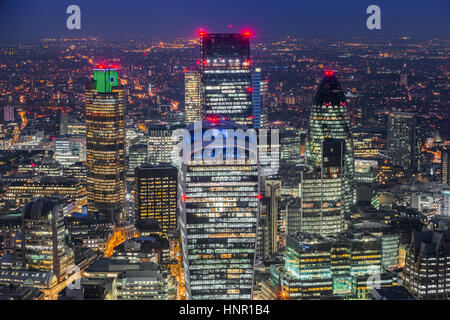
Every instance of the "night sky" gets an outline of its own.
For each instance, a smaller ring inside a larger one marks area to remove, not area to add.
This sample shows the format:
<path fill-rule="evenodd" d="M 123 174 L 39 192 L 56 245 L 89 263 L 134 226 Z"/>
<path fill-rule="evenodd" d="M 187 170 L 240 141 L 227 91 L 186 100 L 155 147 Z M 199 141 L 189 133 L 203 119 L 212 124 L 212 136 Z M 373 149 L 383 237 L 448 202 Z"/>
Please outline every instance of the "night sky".
<path fill-rule="evenodd" d="M 195 35 L 200 26 L 211 32 L 220 32 L 239 31 L 246 27 L 252 29 L 258 38 L 275 37 L 290 35 L 305 37 L 323 36 L 328 37 L 371 35 L 426 37 L 450 37 L 450 0 L 444 0 L 276 0 L 189 0 L 43 0 L 0 0 L 0 38 L 69 36 L 90 35 L 123 35 L 130 34 L 145 35 L 161 39 Z M 373 3 L 381 7 L 381 31 L 371 31 L 366 29 L 366 8 Z M 66 30 L 66 7 L 75 3 L 81 7 L 81 30 Z"/>

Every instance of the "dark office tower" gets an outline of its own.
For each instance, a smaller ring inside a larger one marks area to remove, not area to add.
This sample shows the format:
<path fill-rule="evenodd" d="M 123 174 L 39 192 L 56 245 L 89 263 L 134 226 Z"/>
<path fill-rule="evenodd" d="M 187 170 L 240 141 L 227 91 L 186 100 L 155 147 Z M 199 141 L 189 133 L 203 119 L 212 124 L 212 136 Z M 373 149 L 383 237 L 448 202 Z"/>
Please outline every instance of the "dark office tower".
<path fill-rule="evenodd" d="M 441 172 L 441 180 L 442 184 L 446 184 L 449 185 L 450 183 L 450 147 L 446 146 L 441 151 L 441 161 L 442 165 Z"/>
<path fill-rule="evenodd" d="M 261 219 L 260 226 L 263 233 L 262 240 L 262 256 L 263 260 L 269 259 L 273 258 L 273 254 L 278 251 L 278 224 L 279 204 L 281 196 L 281 186 L 282 188 L 281 180 L 266 180 L 264 183 L 264 198 L 261 210 Z"/>
<path fill-rule="evenodd" d="M 69 118 L 67 114 L 61 113 L 60 116 L 60 135 L 67 135 L 68 133 L 68 128 Z"/>
<path fill-rule="evenodd" d="M 231 138 L 232 131 L 247 128 L 229 121 L 220 120 L 206 121 L 202 121 L 202 131 L 195 133 L 193 125 L 187 127 L 193 138 L 187 145 L 192 145 L 192 153 L 187 152 L 188 158 L 183 162 L 180 180 L 181 193 L 180 198 L 180 226 L 181 230 L 187 299 L 252 299 L 252 293 L 256 242 L 257 238 L 257 224 L 260 204 L 258 167 L 256 137 L 250 139 L 254 147 L 250 148 L 247 144 L 231 143 L 226 147 L 208 142 L 212 137 L 215 141 L 226 135 Z M 214 134 L 206 139 L 207 132 Z M 211 154 L 215 154 L 212 159 L 207 159 Z"/>
<path fill-rule="evenodd" d="M 354 200 L 354 189 L 353 185 L 354 173 L 354 160 L 352 135 L 345 97 L 340 85 L 337 80 L 333 71 L 325 71 L 324 78 L 320 84 L 311 109 L 308 134 L 305 149 L 306 162 L 316 168 L 320 168 L 323 160 L 322 148 L 322 144 L 325 138 L 338 139 L 343 139 L 345 143 L 343 180 L 344 200 L 345 211 L 348 212 L 350 206 Z"/>
<path fill-rule="evenodd" d="M 148 146 L 146 141 L 138 141 L 131 145 L 128 150 L 127 173 L 127 180 L 133 182 L 135 175 L 135 168 L 147 162 L 148 162 Z"/>
<path fill-rule="evenodd" d="M 267 106 L 265 100 L 265 96 L 267 92 L 267 81 L 261 79 L 261 68 L 255 68 L 252 73 L 252 97 L 253 119 L 253 127 L 256 129 L 260 129 L 267 128 L 268 114 Z"/>
<path fill-rule="evenodd" d="M 201 78 L 204 97 L 204 116 L 220 116 L 240 124 L 252 125 L 252 88 L 251 69 L 250 46 L 250 33 L 246 32 L 242 34 L 212 34 L 200 33 L 201 41 Z"/>
<path fill-rule="evenodd" d="M 124 204 L 125 152 L 125 111 L 123 89 L 119 87 L 117 69 L 103 66 L 99 66 L 94 71 L 94 77 L 88 84 L 86 94 L 86 150 L 87 172 L 88 207 L 89 212 L 106 218 L 112 222 L 119 223 Z"/>
<path fill-rule="evenodd" d="M 24 264 L 27 269 L 52 272 L 56 275 L 59 282 L 66 277 L 69 266 L 73 265 L 74 259 L 72 250 L 66 246 L 66 242 L 67 231 L 64 224 L 64 215 L 63 210 L 56 200 L 49 198 L 39 198 L 25 205 L 22 214 L 22 247 L 24 254 Z"/>
<path fill-rule="evenodd" d="M 147 164 L 143 164 L 135 169 L 134 205 L 136 221 L 146 219 L 153 219 L 157 221 L 161 230 L 165 232 L 176 229 L 178 216 L 177 195 L 177 182 L 178 176 L 177 169 L 170 165 L 165 165 L 155 166 Z"/>
<path fill-rule="evenodd" d="M 394 112 L 389 115 L 388 126 L 388 154 L 391 164 L 401 167 L 406 174 L 413 174 L 418 172 L 420 159 L 419 149 L 420 145 L 418 123 L 416 114 L 412 113 L 398 112 Z"/>
<path fill-rule="evenodd" d="M 324 236 L 335 235 L 344 230 L 344 206 L 345 198 L 344 169 L 345 139 L 330 139 L 326 138 L 323 142 L 321 152 L 323 155 L 320 168 L 313 169 L 302 174 L 301 189 L 301 212 L 299 230 L 293 230 L 290 227 L 290 233 L 297 231 L 319 234 Z"/>

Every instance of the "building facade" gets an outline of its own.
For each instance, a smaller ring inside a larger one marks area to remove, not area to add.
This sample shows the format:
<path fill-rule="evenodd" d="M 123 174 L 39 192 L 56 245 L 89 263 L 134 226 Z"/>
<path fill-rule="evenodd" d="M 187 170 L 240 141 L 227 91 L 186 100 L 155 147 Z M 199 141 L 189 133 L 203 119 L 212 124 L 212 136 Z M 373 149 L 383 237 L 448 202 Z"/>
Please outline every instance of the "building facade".
<path fill-rule="evenodd" d="M 134 200 L 135 220 L 149 219 L 153 219 L 157 221 L 160 227 L 164 232 L 177 229 L 178 221 L 177 189 L 178 173 L 177 168 L 169 165 L 165 166 L 153 166 L 144 164 L 135 169 L 135 181 Z"/>
<path fill-rule="evenodd" d="M 219 120 L 214 122 L 204 120 L 202 124 L 201 134 L 194 134 L 194 126 L 187 127 L 192 137 L 186 142 L 194 147 L 187 160 L 182 166 L 180 181 L 181 190 L 180 199 L 181 213 L 180 220 L 187 299 L 251 299 L 252 295 L 254 265 L 257 236 L 257 226 L 260 201 L 257 153 L 256 146 L 251 152 L 248 146 L 239 147 L 235 144 L 227 147 L 219 146 L 211 150 L 210 141 L 206 143 L 205 135 L 209 128 L 216 139 L 230 130 L 245 128 L 232 122 Z M 237 157 L 238 150 L 243 152 L 244 157 Z M 213 153 L 214 157 L 208 158 Z"/>
<path fill-rule="evenodd" d="M 309 124 L 309 128 L 306 141 L 305 152 L 306 161 L 314 168 L 320 168 L 324 157 L 322 153 L 322 146 L 324 139 L 343 139 L 345 147 L 343 154 L 344 156 L 343 177 L 344 205 L 344 210 L 348 212 L 351 204 L 354 202 L 354 166 L 353 143 L 349 114 L 347 108 L 345 96 L 341 87 L 337 80 L 333 71 L 325 71 L 323 80 L 320 84 L 311 109 Z"/>
<path fill-rule="evenodd" d="M 239 124 L 247 125 L 251 125 L 253 117 L 252 106 L 252 83 L 251 68 L 250 45 L 250 33 L 236 34 L 207 34 L 202 32 L 200 35 L 201 45 L 201 73 L 202 89 L 204 97 L 204 112 L 205 116 L 220 116 L 230 120 Z"/>
<path fill-rule="evenodd" d="M 59 281 L 63 280 L 67 275 L 69 267 L 74 264 L 73 252 L 66 244 L 67 231 L 64 225 L 64 216 L 62 208 L 55 200 L 47 198 L 39 198 L 25 205 L 23 210 L 22 219 L 22 235 L 23 233 L 22 246 L 24 255 L 24 266 L 28 269 L 40 271 L 53 272 Z"/>
<path fill-rule="evenodd" d="M 93 80 L 87 85 L 86 98 L 86 147 L 87 175 L 88 209 L 90 213 L 105 217 L 109 220 L 117 223 L 120 219 L 124 204 L 125 180 L 125 109 L 123 91 L 119 86 L 117 69 L 100 66 L 94 70 Z"/>
<path fill-rule="evenodd" d="M 389 115 L 388 126 L 388 155 L 391 163 L 394 165 L 400 166 L 406 175 L 417 173 L 420 167 L 420 151 L 419 128 L 416 114 L 403 112 L 394 112 Z"/>

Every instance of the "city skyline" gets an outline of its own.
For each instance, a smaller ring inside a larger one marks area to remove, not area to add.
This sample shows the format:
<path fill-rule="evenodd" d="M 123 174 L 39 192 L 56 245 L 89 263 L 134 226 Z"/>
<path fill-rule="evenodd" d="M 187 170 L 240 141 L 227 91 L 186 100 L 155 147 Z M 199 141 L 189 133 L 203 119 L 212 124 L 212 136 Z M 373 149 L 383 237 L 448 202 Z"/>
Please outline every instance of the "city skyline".
<path fill-rule="evenodd" d="M 450 186 L 449 161 L 450 139 L 450 44 L 447 33 L 448 4 L 433 0 L 425 6 L 388 1 L 304 2 L 251 1 L 218 3 L 155 3 L 137 1 L 126 5 L 115 0 L 104 2 L 53 3 L 43 0 L 40 5 L 23 0 L 19 16 L 17 3 L 4 2 L 0 6 L 10 13 L 0 23 L 0 260 L 0 300 L 159 300 L 163 309 L 172 300 L 166 314 L 197 315 L 263 314 L 278 317 L 275 300 L 449 300 L 450 296 Z M 68 5 L 81 7 L 81 21 L 66 21 Z M 377 10 L 381 9 L 381 31 L 376 16 L 371 23 L 366 10 Z M 194 26 L 191 21 L 202 21 L 202 25 Z"/>

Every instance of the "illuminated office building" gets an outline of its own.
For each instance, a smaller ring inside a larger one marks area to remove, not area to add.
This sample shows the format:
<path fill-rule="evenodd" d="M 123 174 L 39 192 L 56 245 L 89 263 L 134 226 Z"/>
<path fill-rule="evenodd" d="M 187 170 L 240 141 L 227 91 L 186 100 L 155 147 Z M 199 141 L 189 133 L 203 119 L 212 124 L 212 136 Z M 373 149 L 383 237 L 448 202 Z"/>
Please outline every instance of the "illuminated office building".
<path fill-rule="evenodd" d="M 59 163 L 65 167 L 69 166 L 77 162 L 82 161 L 86 161 L 86 145 L 84 137 L 76 136 L 68 136 L 64 136 L 56 137 L 54 143 L 54 157 Z"/>
<path fill-rule="evenodd" d="M 49 177 L 59 177 L 63 175 L 63 167 L 60 163 L 53 159 L 48 158 L 44 158 L 43 160 L 34 164 L 34 171 L 38 174 Z"/>
<path fill-rule="evenodd" d="M 60 127 L 60 135 L 67 135 L 69 131 L 68 128 L 69 123 L 70 119 L 68 115 L 63 113 L 60 114 L 60 119 L 59 123 Z"/>
<path fill-rule="evenodd" d="M 252 84 L 252 92 L 253 124 L 253 128 L 258 129 L 267 128 L 268 117 L 268 113 L 267 106 L 265 99 L 268 89 L 268 81 L 261 78 L 261 68 L 255 68 L 252 72 L 251 78 Z"/>
<path fill-rule="evenodd" d="M 165 126 L 153 126 L 148 129 L 148 163 L 153 165 L 157 165 L 166 163 L 170 163 L 175 166 L 177 166 L 177 163 L 172 163 L 172 159 L 171 154 L 174 147 L 179 143 L 180 139 L 173 137 L 173 131 L 182 127 L 178 126 L 174 126 L 169 125 Z"/>
<path fill-rule="evenodd" d="M 90 214 L 97 214 L 117 223 L 120 219 L 123 210 L 124 200 L 125 156 L 124 152 L 125 142 L 125 111 L 123 91 L 119 86 L 117 69 L 100 66 L 94 70 L 94 78 L 88 85 L 86 93 L 86 145 L 88 208 Z"/>
<path fill-rule="evenodd" d="M 251 125 L 253 117 L 252 110 L 252 79 L 251 72 L 250 39 L 251 34 L 247 31 L 242 34 L 207 34 L 201 31 L 200 35 L 201 45 L 201 79 L 203 88 L 204 100 L 204 112 L 205 116 L 210 116 L 214 115 L 223 117 L 239 124 Z"/>
<path fill-rule="evenodd" d="M 324 237 L 316 234 L 304 233 L 298 233 L 292 236 L 287 236 L 285 259 L 285 266 L 279 267 L 271 266 L 271 282 L 276 287 L 278 282 L 287 299 L 365 299 L 369 291 L 368 282 L 373 286 L 388 287 L 396 284 L 397 280 L 395 275 L 382 271 L 381 265 L 382 249 L 381 240 L 369 235 L 357 233 L 341 233 L 334 236 Z"/>
<path fill-rule="evenodd" d="M 201 75 L 200 71 L 196 70 L 190 70 L 185 72 L 185 124 L 187 125 L 196 121 L 200 121 L 203 119 L 202 96 Z"/>
<path fill-rule="evenodd" d="M 127 167 L 127 179 L 131 178 L 132 181 L 135 176 L 135 168 L 147 162 L 148 145 L 143 143 L 139 143 L 133 144 L 129 147 L 127 156 L 128 158 Z"/>
<path fill-rule="evenodd" d="M 375 141 L 377 137 L 373 132 L 364 131 L 358 128 L 354 129 L 352 133 L 354 146 L 354 158 L 375 158 L 380 157 L 380 148 L 376 145 Z"/>
<path fill-rule="evenodd" d="M 413 232 L 410 245 L 406 249 L 406 260 L 404 270 L 404 286 L 418 299 L 447 299 L 450 294 L 450 272 L 449 268 L 450 260 L 450 253 L 449 249 L 450 241 L 450 229 L 443 231 L 431 231 Z"/>
<path fill-rule="evenodd" d="M 55 200 L 48 198 L 39 198 L 29 203 L 24 207 L 22 217 L 22 244 L 24 255 L 24 266 L 28 269 L 42 271 L 53 272 L 59 281 L 65 278 L 67 274 L 69 266 L 74 264 L 73 252 L 67 247 L 66 243 L 67 231 L 64 225 L 64 216 L 62 208 Z"/>
<path fill-rule="evenodd" d="M 442 165 L 441 170 L 441 183 L 444 184 L 450 184 L 450 147 L 446 147 L 441 150 L 441 161 Z"/>
<path fill-rule="evenodd" d="M 135 169 L 135 181 L 134 200 L 135 220 L 149 219 L 153 219 L 157 221 L 160 228 L 165 232 L 176 229 L 178 217 L 177 194 L 177 182 L 178 176 L 177 169 L 171 165 L 163 166 L 153 166 L 144 164 Z"/>
<path fill-rule="evenodd" d="M 345 140 L 341 139 L 330 139 L 326 138 L 323 141 L 320 153 L 323 155 L 320 167 L 316 169 L 310 167 L 308 172 L 302 172 L 302 176 L 300 190 L 301 205 L 299 231 L 304 232 L 314 233 L 322 235 L 332 235 L 343 231 L 344 225 L 344 214 L 345 192 L 344 188 L 345 144 Z M 294 232 L 291 227 L 290 233 Z"/>
<path fill-rule="evenodd" d="M 355 181 L 357 182 L 366 183 L 371 183 L 369 184 L 375 183 L 378 170 L 378 161 L 376 160 L 362 159 L 355 159 Z"/>
<path fill-rule="evenodd" d="M 414 113 L 394 112 L 389 115 L 388 126 L 388 147 L 387 145 L 389 159 L 392 164 L 401 167 L 406 174 L 412 174 L 417 172 L 420 166 L 420 155 L 419 150 L 420 146 L 419 131 L 417 117 Z"/>
<path fill-rule="evenodd" d="M 212 146 L 198 134 L 194 134 L 194 125 L 187 128 L 191 134 L 191 141 L 186 142 L 193 146 L 192 152 L 182 167 L 180 182 L 181 191 L 180 198 L 181 209 L 180 220 L 187 299 L 251 299 L 257 234 L 257 223 L 260 199 L 257 155 L 256 146 L 250 150 L 249 143 L 243 147 L 235 143 L 229 147 L 218 146 L 211 151 Z M 202 124 L 203 135 L 207 129 L 218 129 L 213 132 L 215 139 L 226 134 L 227 129 L 246 129 L 242 126 L 226 120 L 205 120 Z M 206 155 L 214 154 L 213 159 L 205 159 Z M 236 157 L 237 153 L 245 154 L 245 157 Z M 256 145 L 256 136 L 251 139 Z"/>
<path fill-rule="evenodd" d="M 344 206 L 347 213 L 354 200 L 354 189 L 353 185 L 354 173 L 354 167 L 353 144 L 352 135 L 345 97 L 340 85 L 335 76 L 333 71 L 325 71 L 324 78 L 320 84 L 311 109 L 308 134 L 306 141 L 305 152 L 306 162 L 316 168 L 320 168 L 323 159 L 322 150 L 322 143 L 326 138 L 337 139 L 344 139 L 345 145 L 343 174 Z"/>
<path fill-rule="evenodd" d="M 86 166 L 84 162 L 77 162 L 65 168 L 64 167 L 63 173 L 65 177 L 73 177 L 77 179 L 82 183 L 80 184 L 86 185 Z"/>
<path fill-rule="evenodd" d="M 72 210 L 76 212 L 81 212 L 82 206 L 86 205 L 87 200 L 86 187 L 76 179 L 69 177 L 45 177 L 39 180 L 14 181 L 9 184 L 6 191 L 5 196 L 8 199 L 14 199 L 17 201 L 23 195 L 29 195 L 33 197 L 68 197 L 69 201 L 73 201 L 73 206 Z"/>
<path fill-rule="evenodd" d="M 14 122 L 15 118 L 15 110 L 14 106 L 4 106 L 3 109 L 3 118 L 4 122 Z"/>
<path fill-rule="evenodd" d="M 293 165 L 300 165 L 301 160 L 300 147 L 301 149 L 300 140 L 300 131 L 295 129 L 288 128 L 280 132 L 280 159 L 284 162 Z"/>

